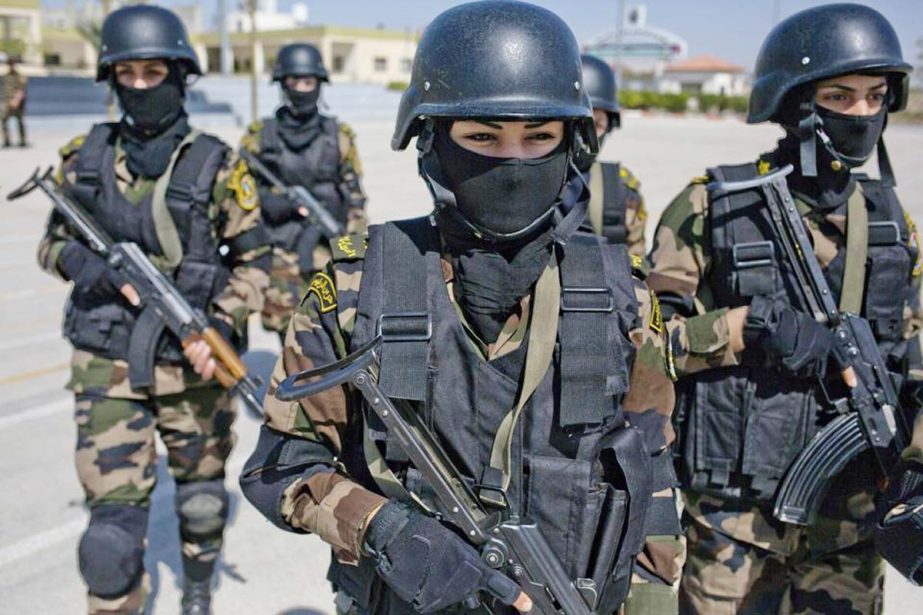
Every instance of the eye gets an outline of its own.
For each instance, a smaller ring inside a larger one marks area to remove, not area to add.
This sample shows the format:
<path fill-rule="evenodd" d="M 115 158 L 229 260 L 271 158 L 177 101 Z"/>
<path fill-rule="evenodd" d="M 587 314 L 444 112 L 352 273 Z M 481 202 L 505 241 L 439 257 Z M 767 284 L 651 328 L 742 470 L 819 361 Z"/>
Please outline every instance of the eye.
<path fill-rule="evenodd" d="M 874 93 L 869 96 L 869 100 L 880 103 L 884 101 L 886 96 L 884 93 Z"/>
<path fill-rule="evenodd" d="M 463 138 L 467 140 L 473 141 L 479 143 L 486 143 L 495 142 L 497 139 L 495 135 L 491 133 L 485 132 L 466 134 Z"/>
<path fill-rule="evenodd" d="M 844 102 L 848 101 L 848 97 L 844 94 L 840 93 L 830 93 L 824 95 L 823 98 L 825 101 L 838 102 Z"/>
<path fill-rule="evenodd" d="M 527 137 L 528 140 L 539 142 L 545 142 L 557 139 L 557 136 L 549 132 L 541 132 L 532 134 Z"/>

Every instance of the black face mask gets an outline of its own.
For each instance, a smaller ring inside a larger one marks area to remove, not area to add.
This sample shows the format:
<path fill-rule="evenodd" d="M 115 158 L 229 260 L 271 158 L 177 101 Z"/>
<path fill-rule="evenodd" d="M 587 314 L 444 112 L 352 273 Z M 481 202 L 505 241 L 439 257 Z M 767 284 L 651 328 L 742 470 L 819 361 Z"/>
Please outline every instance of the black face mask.
<path fill-rule="evenodd" d="M 173 123 L 156 135 L 151 137 L 141 133 L 125 121 L 121 122 L 119 128 L 122 147 L 127 157 L 127 165 L 129 170 L 133 175 L 149 178 L 158 178 L 165 172 L 171 157 L 176 148 L 191 131 L 186 113 L 182 112 Z"/>
<path fill-rule="evenodd" d="M 518 237 L 538 227 L 552 215 L 564 183 L 568 164 L 567 138 L 552 152 L 544 157 L 535 159 L 497 158 L 485 156 L 467 150 L 453 141 L 444 127 L 438 127 L 433 145 L 447 189 L 454 194 L 457 210 L 470 224 L 495 236 Z"/>
<path fill-rule="evenodd" d="M 138 133 L 147 136 L 155 136 L 172 125 L 183 112 L 184 94 L 184 87 L 174 70 L 157 86 L 146 89 L 137 89 L 116 84 L 115 89 L 121 105 L 125 113 L 125 121 Z"/>
<path fill-rule="evenodd" d="M 835 112 L 820 106 L 816 107 L 816 113 L 822 122 L 821 130 L 829 139 L 829 143 L 824 143 L 842 163 L 851 168 L 860 166 L 866 162 L 874 150 L 884 129 L 887 115 L 887 106 L 883 105 L 876 115 L 865 116 L 851 115 Z"/>
<path fill-rule="evenodd" d="M 280 107 L 276 113 L 278 133 L 288 148 L 294 151 L 301 151 L 315 140 L 321 133 L 322 126 L 321 121 L 321 115 L 316 113 L 308 116 L 294 114 L 289 107 Z"/>
<path fill-rule="evenodd" d="M 293 114 L 303 116 L 311 116 L 317 112 L 317 103 L 319 99 L 321 88 L 320 82 L 313 91 L 307 92 L 300 92 L 283 85 L 284 98 L 287 106 Z"/>

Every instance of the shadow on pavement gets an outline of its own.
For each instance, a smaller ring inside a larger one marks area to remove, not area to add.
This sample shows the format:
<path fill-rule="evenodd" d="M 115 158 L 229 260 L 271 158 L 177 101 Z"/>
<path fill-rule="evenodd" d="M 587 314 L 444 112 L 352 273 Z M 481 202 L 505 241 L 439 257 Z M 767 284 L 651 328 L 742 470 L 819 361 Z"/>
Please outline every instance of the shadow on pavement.
<path fill-rule="evenodd" d="M 295 607 L 281 611 L 276 615 L 330 615 L 329 613 L 320 611 L 310 608 Z"/>

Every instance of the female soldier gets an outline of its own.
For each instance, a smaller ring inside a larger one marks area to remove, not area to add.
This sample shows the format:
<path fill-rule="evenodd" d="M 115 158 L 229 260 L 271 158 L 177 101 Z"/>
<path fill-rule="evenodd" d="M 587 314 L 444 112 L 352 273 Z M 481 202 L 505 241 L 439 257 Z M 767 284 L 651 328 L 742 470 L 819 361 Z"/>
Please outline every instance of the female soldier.
<path fill-rule="evenodd" d="M 871 538 L 875 520 L 873 501 L 880 478 L 875 461 L 867 454 L 857 458 L 833 481 L 816 521 L 802 528 L 775 520 L 770 503 L 789 465 L 820 428 L 839 415 L 824 392 L 839 384 L 836 370 L 827 370 L 829 354 L 836 349 L 833 333 L 799 308 L 799 284 L 772 231 L 764 194 L 752 189 L 715 197 L 704 185 L 710 180 L 751 180 L 792 164 L 784 199 L 795 203 L 813 240 L 814 252 L 841 311 L 858 314 L 868 321 L 881 353 L 898 382 L 906 376 L 911 363 L 918 365 L 920 318 L 919 298 L 921 265 L 916 227 L 898 202 L 882 137 L 889 111 L 900 111 L 905 105 L 911 67 L 903 61 L 897 35 L 882 14 L 862 5 L 834 4 L 802 11 L 783 21 L 767 35 L 757 61 L 748 122 L 775 121 L 787 131 L 776 150 L 749 164 L 717 167 L 688 187 L 665 211 L 655 236 L 649 283 L 663 301 L 665 313 L 686 316 L 734 307 L 748 310 L 740 365 L 701 372 L 679 386 L 681 461 L 679 467 L 687 504 L 689 554 L 680 594 L 681 611 L 690 613 L 881 612 L 883 568 Z M 868 160 L 877 144 L 881 181 L 850 172 Z"/>
<path fill-rule="evenodd" d="M 686 352 L 687 328 L 676 326 L 670 347 L 655 298 L 632 274 L 625 248 L 576 230 L 585 217 L 585 198 L 564 217 L 556 216 L 575 151 L 596 144 L 591 108 L 582 83 L 579 51 L 572 33 L 556 15 L 524 2 L 486 1 L 460 5 L 441 14 L 427 28 L 419 44 L 410 85 L 401 102 L 392 148 L 402 149 L 416 136 L 420 171 L 436 202 L 432 216 L 371 227 L 368 239 L 353 235 L 336 242 L 332 263 L 314 278 L 293 318 L 271 387 L 302 369 L 331 363 L 381 334 L 384 338 L 378 382 L 387 396 L 408 401 L 430 427 L 471 488 L 491 511 L 533 518 L 572 581 L 586 590 L 590 609 L 603 614 L 617 611 L 627 592 L 634 555 L 641 549 L 651 493 L 670 486 L 669 411 L 674 396 L 666 367 L 688 368 L 712 358 Z M 396 442 L 349 388 L 339 387 L 290 404 L 267 398 L 267 423 L 240 480 L 246 496 L 271 522 L 288 531 L 316 533 L 334 549 L 330 575 L 341 613 L 467 612 L 472 597 L 493 602 L 496 612 L 527 611 L 531 601 L 502 570 L 492 569 L 451 529 L 413 504 L 416 500 L 438 509 L 432 493 Z M 705 336 L 719 318 L 711 316 L 692 324 Z M 676 509 L 668 506 L 664 513 L 676 522 Z M 626 416 L 645 430 L 628 428 Z M 603 540 L 609 531 L 622 540 Z"/>
<path fill-rule="evenodd" d="M 329 78 L 320 53 L 313 45 L 293 42 L 280 50 L 273 68 L 273 81 L 279 83 L 284 103 L 272 117 L 252 124 L 241 142 L 241 147 L 256 155 L 269 170 L 289 186 L 302 186 L 350 233 L 362 233 L 366 226 L 365 208 L 366 200 L 360 181 L 361 169 L 352 129 L 344 123 L 320 113 L 318 103 L 323 85 Z M 318 224 L 310 224 L 308 210 L 271 185 L 257 173 L 257 183 L 264 223 L 272 242 L 273 254 L 270 288 L 267 292 L 262 315 L 263 325 L 267 330 L 276 331 L 282 339 L 296 304 L 306 291 L 308 282 L 330 259 L 330 247 Z"/>
<path fill-rule="evenodd" d="M 157 358 L 144 386 L 129 376 L 128 343 L 137 317 L 138 293 L 107 266 L 106 261 L 76 239 L 58 215 L 53 214 L 39 249 L 39 263 L 48 272 L 74 283 L 65 318 L 64 333 L 74 346 L 70 388 L 76 394 L 78 435 L 76 465 L 90 508 L 90 521 L 79 547 L 79 567 L 88 587 L 89 613 L 141 613 L 150 584 L 142 566 L 151 495 L 155 481 L 154 433 L 158 430 L 167 448 L 169 467 L 177 483 L 175 504 L 179 520 L 184 574 L 183 613 L 209 613 L 211 578 L 220 549 L 229 504 L 223 483 L 225 463 L 235 440 L 231 428 L 235 416 L 227 392 L 211 380 L 216 365 L 205 342 L 192 343 L 184 353 L 201 378 L 185 365 L 178 341 L 169 334 L 150 341 Z M 253 179 L 220 140 L 190 128 L 183 104 L 187 76 L 202 74 L 178 16 L 160 7 L 140 5 L 114 10 L 103 23 L 97 78 L 113 87 L 125 113 L 120 122 L 98 125 L 63 148 L 57 179 L 66 195 L 78 202 L 116 241 L 135 241 L 174 282 L 191 304 L 209 314 L 214 326 L 231 341 L 237 340 L 250 313 L 260 309 L 269 263 Z"/>

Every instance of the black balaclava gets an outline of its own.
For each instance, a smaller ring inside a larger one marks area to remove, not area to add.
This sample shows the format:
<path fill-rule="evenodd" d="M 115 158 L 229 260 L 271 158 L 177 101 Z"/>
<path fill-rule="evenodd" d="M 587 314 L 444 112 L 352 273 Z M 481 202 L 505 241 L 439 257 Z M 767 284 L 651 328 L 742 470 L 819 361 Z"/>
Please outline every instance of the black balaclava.
<path fill-rule="evenodd" d="M 787 181 L 792 192 L 808 204 L 817 209 L 829 211 L 844 203 L 853 192 L 856 180 L 845 166 L 834 169 L 836 158 L 824 148 L 817 148 L 816 153 L 816 170 L 814 176 L 804 175 L 801 166 L 801 151 L 799 135 L 789 132 L 778 144 L 778 148 L 775 153 L 775 166 L 794 165 L 794 171 L 788 176 Z"/>
<path fill-rule="evenodd" d="M 553 213 L 567 175 L 569 157 L 566 138 L 554 151 L 543 157 L 534 159 L 498 158 L 481 155 L 463 148 L 450 138 L 448 125 L 442 123 L 437 126 L 432 150 L 438 160 L 445 187 L 454 195 L 456 208 L 461 217 L 474 227 L 496 235 L 515 239 L 544 224 Z"/>
<path fill-rule="evenodd" d="M 293 115 L 309 117 L 317 113 L 317 106 L 321 91 L 321 83 L 319 80 L 316 87 L 311 92 L 300 92 L 288 87 L 283 81 L 282 86 L 283 97 L 286 105 L 290 110 Z"/>
<path fill-rule="evenodd" d="M 318 112 L 310 115 L 301 115 L 293 113 L 289 107 L 285 106 L 280 108 L 276 111 L 277 129 L 280 137 L 292 151 L 301 151 L 313 142 L 321 132 L 321 116 Z"/>
<path fill-rule="evenodd" d="M 164 173 L 174 150 L 190 131 L 185 110 L 183 106 L 185 86 L 181 72 L 171 63 L 169 73 L 162 83 L 147 89 L 138 89 L 115 84 L 114 88 L 125 113 L 119 126 L 122 147 L 126 154 L 128 168 L 132 175 L 155 179 Z"/>
<path fill-rule="evenodd" d="M 877 114 L 866 116 L 843 114 L 818 106 L 816 112 L 822 123 L 820 127 L 820 138 L 830 152 L 846 166 L 853 168 L 860 166 L 869 159 L 884 130 L 887 118 L 887 105 L 883 105 Z"/>

